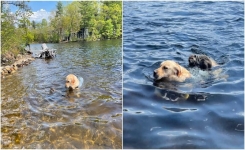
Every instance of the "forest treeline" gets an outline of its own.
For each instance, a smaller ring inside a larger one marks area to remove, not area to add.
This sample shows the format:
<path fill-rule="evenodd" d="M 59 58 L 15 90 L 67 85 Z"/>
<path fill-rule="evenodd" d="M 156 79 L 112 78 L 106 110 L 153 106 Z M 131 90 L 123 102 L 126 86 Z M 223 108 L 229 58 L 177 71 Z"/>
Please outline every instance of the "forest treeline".
<path fill-rule="evenodd" d="M 57 2 L 56 10 L 52 12 L 48 19 L 49 20 L 44 19 L 40 22 L 30 21 L 30 17 L 33 13 L 27 4 L 27 1 L 1 1 L 1 54 L 3 54 L 10 51 L 15 54 L 19 53 L 28 44 L 35 42 L 41 43 L 43 42 L 48 43 L 56 43 L 64 41 L 77 41 L 81 40 L 90 41 L 95 40 L 121 38 L 122 34 L 122 1 L 74 1 L 65 6 L 64 7 L 62 2 Z M 15 13 L 11 12 L 10 8 L 5 5 L 15 5 L 18 9 Z"/>

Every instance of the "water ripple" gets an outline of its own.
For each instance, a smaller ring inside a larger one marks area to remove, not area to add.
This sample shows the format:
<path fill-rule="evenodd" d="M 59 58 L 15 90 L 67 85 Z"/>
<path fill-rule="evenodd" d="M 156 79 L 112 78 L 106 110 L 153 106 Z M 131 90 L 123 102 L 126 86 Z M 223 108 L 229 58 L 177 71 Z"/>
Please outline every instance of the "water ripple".
<path fill-rule="evenodd" d="M 243 2 L 211 2 L 124 2 L 124 19 L 124 23 L 123 46 L 124 44 L 123 63 L 123 89 L 124 123 L 123 128 L 124 132 L 123 141 L 124 148 L 152 149 L 153 148 L 172 149 L 189 148 L 187 149 L 201 148 L 244 148 L 244 135 L 243 131 L 244 125 L 244 7 Z M 161 82 L 155 83 L 153 79 L 153 70 L 159 67 L 159 64 L 165 60 L 173 60 L 185 67 L 192 73 L 193 77 L 183 83 L 171 83 Z M 204 54 L 213 58 L 220 66 L 210 71 L 201 71 L 200 69 L 188 67 L 188 57 L 192 54 Z M 229 140 L 231 136 L 235 140 Z"/>
<path fill-rule="evenodd" d="M 70 43 L 62 44 L 47 44 L 49 47 L 57 49 L 57 57 L 52 60 L 37 59 L 29 65 L 22 68 L 17 73 L 7 77 L 1 82 L 2 104 L 2 148 L 25 149 L 69 149 L 74 148 L 79 149 L 94 148 L 92 149 L 103 148 L 121 148 L 122 126 L 121 109 L 122 105 L 121 80 L 121 40 L 109 40 L 111 41 Z M 84 78 L 84 84 L 79 90 L 72 92 L 65 91 L 65 76 L 71 73 Z M 35 52 L 42 47 L 40 44 L 33 44 L 30 48 Z"/>

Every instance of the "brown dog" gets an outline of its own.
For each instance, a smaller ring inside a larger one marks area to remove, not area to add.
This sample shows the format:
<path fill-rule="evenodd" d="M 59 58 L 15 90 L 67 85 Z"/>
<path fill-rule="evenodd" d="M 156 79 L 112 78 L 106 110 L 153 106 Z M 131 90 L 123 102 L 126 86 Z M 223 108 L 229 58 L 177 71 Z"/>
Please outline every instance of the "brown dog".
<path fill-rule="evenodd" d="M 173 81 L 182 82 L 186 80 L 186 78 L 190 78 L 191 76 L 190 72 L 186 69 L 174 61 L 170 60 L 166 60 L 168 61 L 163 61 L 158 69 L 154 70 L 154 73 L 153 73 L 155 81 L 161 80 L 168 81 Z"/>
<path fill-rule="evenodd" d="M 205 55 L 197 55 L 193 54 L 195 55 L 191 55 L 188 60 L 189 62 L 189 66 L 192 67 L 196 67 L 194 66 L 198 67 L 203 70 L 207 70 L 212 68 L 213 67 L 218 66 L 218 64 L 211 58 Z"/>
<path fill-rule="evenodd" d="M 66 86 L 65 84 L 66 88 L 69 88 L 67 89 L 72 90 L 77 89 L 79 85 L 79 81 L 77 77 L 73 74 L 69 74 L 66 78 Z"/>

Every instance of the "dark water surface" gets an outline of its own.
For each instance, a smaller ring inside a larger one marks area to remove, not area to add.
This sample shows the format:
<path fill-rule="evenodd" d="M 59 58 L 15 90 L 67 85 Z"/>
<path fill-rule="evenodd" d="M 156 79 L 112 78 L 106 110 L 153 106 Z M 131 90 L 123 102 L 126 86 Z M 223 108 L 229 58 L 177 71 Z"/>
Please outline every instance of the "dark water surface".
<path fill-rule="evenodd" d="M 244 148 L 244 6 L 243 2 L 124 2 L 124 25 L 123 44 L 124 48 L 123 59 L 123 146 L 125 148 Z M 153 85 L 152 72 L 163 60 L 173 60 L 185 67 L 193 74 L 193 78 L 183 83 L 158 83 Z M 202 71 L 196 68 L 192 69 L 188 67 L 188 58 L 190 54 L 205 54 L 215 59 L 221 65 L 210 71 Z"/>
<path fill-rule="evenodd" d="M 69 43 L 61 44 L 47 44 L 48 47 L 57 49 L 57 57 L 52 60 L 37 59 L 29 65 L 22 68 L 14 74 L 3 79 L 1 83 L 1 98 L 2 102 L 1 107 L 1 136 L 2 140 L 1 145 L 2 148 L 31 148 L 46 149 L 57 148 L 61 149 L 86 148 L 122 148 L 122 143 L 121 141 L 122 135 L 122 65 L 121 54 L 122 50 L 121 46 L 122 44 L 121 40 L 107 40 L 109 41 Z M 65 77 L 71 73 L 84 78 L 84 83 L 80 89 L 71 93 L 67 92 L 65 88 Z M 41 44 L 34 44 L 30 46 L 34 53 L 41 49 Z M 50 90 L 51 88 L 55 91 Z"/>

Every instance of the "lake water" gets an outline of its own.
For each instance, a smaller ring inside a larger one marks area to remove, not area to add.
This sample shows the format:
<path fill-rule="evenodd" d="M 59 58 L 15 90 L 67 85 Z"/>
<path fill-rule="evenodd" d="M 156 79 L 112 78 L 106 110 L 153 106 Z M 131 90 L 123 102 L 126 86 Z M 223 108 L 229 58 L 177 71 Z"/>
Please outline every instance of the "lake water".
<path fill-rule="evenodd" d="M 130 148 L 208 148 L 244 148 L 244 2 L 136 2 L 124 1 L 123 38 L 123 148 Z M 185 67 L 193 74 L 193 79 L 178 84 L 168 83 L 160 83 L 154 84 L 152 77 L 153 72 L 163 60 L 173 60 Z M 188 57 L 192 54 L 205 54 L 215 59 L 221 65 L 211 71 L 202 71 L 196 68 L 192 69 L 188 67 Z"/>
<path fill-rule="evenodd" d="M 50 48 L 57 49 L 57 57 L 51 60 L 37 59 L 29 65 L 22 68 L 14 74 L 2 79 L 1 86 L 1 96 L 2 100 L 1 109 L 1 148 L 46 149 L 56 148 L 60 149 L 105 148 L 122 148 L 122 59 L 122 40 L 106 40 L 108 41 L 67 43 L 61 44 L 46 44 Z M 84 83 L 80 89 L 74 92 L 67 92 L 65 88 L 65 78 L 70 72 L 84 79 Z M 41 44 L 32 44 L 31 49 L 35 54 L 41 49 Z"/>

